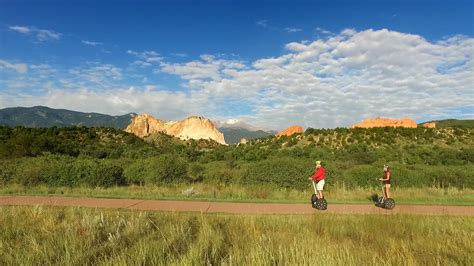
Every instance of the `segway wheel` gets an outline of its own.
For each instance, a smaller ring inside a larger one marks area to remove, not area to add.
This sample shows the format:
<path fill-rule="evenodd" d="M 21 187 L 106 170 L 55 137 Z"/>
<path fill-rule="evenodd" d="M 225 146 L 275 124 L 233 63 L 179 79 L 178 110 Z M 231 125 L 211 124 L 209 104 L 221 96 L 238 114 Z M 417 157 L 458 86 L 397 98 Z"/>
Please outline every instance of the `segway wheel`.
<path fill-rule="evenodd" d="M 382 196 L 380 196 L 379 198 L 378 196 L 377 202 L 378 206 L 383 206 L 384 201 Z"/>
<path fill-rule="evenodd" d="M 327 208 L 327 202 L 324 198 L 322 199 L 318 199 L 315 204 L 316 205 L 316 209 L 321 210 L 326 210 Z"/>
<path fill-rule="evenodd" d="M 313 194 L 311 198 L 311 203 L 313 208 L 316 208 L 317 195 L 315 194 Z"/>
<path fill-rule="evenodd" d="M 395 203 L 394 199 L 390 198 L 389 198 L 385 200 L 384 207 L 385 208 L 390 210 L 394 208 L 395 207 Z"/>

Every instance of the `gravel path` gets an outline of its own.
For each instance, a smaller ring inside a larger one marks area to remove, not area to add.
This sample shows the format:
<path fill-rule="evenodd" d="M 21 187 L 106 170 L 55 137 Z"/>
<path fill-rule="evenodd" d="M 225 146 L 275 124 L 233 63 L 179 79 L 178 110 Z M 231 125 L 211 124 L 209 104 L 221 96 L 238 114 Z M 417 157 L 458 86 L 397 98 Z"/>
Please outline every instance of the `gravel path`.
<path fill-rule="evenodd" d="M 393 214 L 397 213 L 420 214 L 445 215 L 465 215 L 474 216 L 474 206 L 441 206 L 419 205 L 398 205 L 392 210 L 387 210 L 368 204 L 329 204 L 327 211 L 318 211 L 312 208 L 310 204 L 283 204 L 261 203 L 239 203 L 217 202 L 183 201 L 153 200 L 119 199 L 89 198 L 63 197 L 51 196 L 52 197 L 38 196 L 0 196 L 0 205 L 37 205 L 60 206 L 74 206 L 98 208 L 114 208 L 139 210 L 185 212 L 220 213 L 249 214 L 294 214 L 331 213 L 377 214 Z"/>

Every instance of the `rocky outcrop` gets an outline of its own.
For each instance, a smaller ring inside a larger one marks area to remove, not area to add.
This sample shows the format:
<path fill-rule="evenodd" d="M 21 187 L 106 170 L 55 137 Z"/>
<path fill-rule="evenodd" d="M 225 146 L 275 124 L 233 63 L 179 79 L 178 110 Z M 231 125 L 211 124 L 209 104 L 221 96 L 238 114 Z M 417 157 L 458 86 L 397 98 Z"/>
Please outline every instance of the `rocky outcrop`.
<path fill-rule="evenodd" d="M 241 138 L 239 142 L 240 145 L 244 145 L 248 143 L 246 142 L 248 142 L 246 138 Z"/>
<path fill-rule="evenodd" d="M 352 125 L 352 128 L 364 128 L 385 127 L 400 127 L 411 128 L 415 128 L 417 127 L 417 123 L 413 120 L 408 118 L 404 118 L 400 120 L 394 119 L 384 118 L 380 118 L 370 119 L 370 118 L 364 120 L 360 123 Z"/>
<path fill-rule="evenodd" d="M 434 122 L 426 122 L 428 123 L 424 123 L 422 126 L 425 128 L 436 128 L 436 123 Z"/>
<path fill-rule="evenodd" d="M 301 133 L 303 133 L 303 127 L 295 125 L 296 126 L 291 126 L 284 130 L 280 132 L 278 132 L 275 136 L 279 137 L 284 136 L 290 136 L 294 134 Z"/>
<path fill-rule="evenodd" d="M 141 138 L 148 136 L 151 134 L 161 132 L 184 140 L 191 139 L 210 139 L 222 144 L 225 144 L 224 136 L 214 125 L 209 119 L 199 116 L 192 116 L 180 121 L 170 121 L 166 122 L 155 118 L 147 113 L 142 115 L 139 115 L 133 118 L 132 121 L 125 130 L 127 132 L 132 133 Z"/>

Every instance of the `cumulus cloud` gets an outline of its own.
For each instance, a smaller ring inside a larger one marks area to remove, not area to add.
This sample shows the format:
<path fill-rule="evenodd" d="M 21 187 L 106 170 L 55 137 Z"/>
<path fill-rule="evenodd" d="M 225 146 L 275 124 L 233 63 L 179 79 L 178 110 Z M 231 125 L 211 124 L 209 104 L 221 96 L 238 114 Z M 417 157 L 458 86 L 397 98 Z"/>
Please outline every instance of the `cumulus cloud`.
<path fill-rule="evenodd" d="M 128 54 L 133 55 L 136 65 L 156 64 L 159 69 L 155 75 L 175 75 L 181 78 L 189 90 L 169 90 L 158 84 L 153 84 L 144 76 L 144 86 L 125 87 L 120 84 L 128 73 L 115 65 L 93 63 L 51 75 L 61 76 L 52 84 L 41 81 L 46 92 L 37 97 L 17 89 L 27 85 L 36 72 L 0 85 L 12 89 L 0 92 L 1 106 L 37 104 L 88 111 L 97 111 L 113 114 L 128 112 L 150 112 L 164 119 L 179 119 L 192 114 L 200 114 L 221 120 L 231 118 L 243 119 L 254 125 L 278 129 L 294 124 L 300 124 L 306 127 L 327 127 L 348 126 L 365 118 L 381 116 L 394 118 L 411 117 L 419 121 L 448 118 L 474 118 L 473 86 L 474 82 L 474 39 L 466 36 L 455 36 L 437 41 L 430 41 L 418 35 L 386 30 L 363 30 L 345 29 L 339 33 L 315 40 L 288 43 L 284 54 L 258 59 L 252 62 L 230 59 L 217 55 L 203 55 L 197 59 L 181 63 L 168 62 L 163 59 L 154 61 L 146 59 L 160 57 L 158 53 L 151 51 L 140 52 L 129 50 Z M 30 71 L 41 71 L 40 67 L 36 67 Z M 43 66 L 43 72 L 49 67 Z"/>
<path fill-rule="evenodd" d="M 19 73 L 23 74 L 27 72 L 28 70 L 28 65 L 23 63 L 14 64 L 4 60 L 0 60 L 0 69 L 4 68 L 8 69 L 12 69 Z"/>
<path fill-rule="evenodd" d="M 64 80 L 63 85 L 73 88 L 78 87 L 88 88 L 89 87 L 99 89 L 108 89 L 117 85 L 123 78 L 123 73 L 122 69 L 111 64 L 104 64 L 97 62 L 89 62 L 84 65 L 70 69 L 67 74 L 63 74 Z"/>
<path fill-rule="evenodd" d="M 207 84 L 211 81 L 218 81 L 222 79 L 226 76 L 230 76 L 235 73 L 236 70 L 241 70 L 246 67 L 242 61 L 217 58 L 213 55 L 204 54 L 200 56 L 200 60 L 196 60 L 185 63 L 167 63 L 163 62 L 161 65 L 161 72 L 169 74 L 177 75 L 188 82 L 189 87 L 194 88 L 202 88 L 203 84 Z"/>
<path fill-rule="evenodd" d="M 238 97 L 250 104 L 251 119 L 270 126 L 274 124 L 279 128 L 295 123 L 316 127 L 326 127 L 347 126 L 366 117 L 384 116 L 396 118 L 407 116 L 417 119 L 444 118 L 452 116 L 454 110 L 463 109 L 462 116 L 473 117 L 474 51 L 474 39 L 463 36 L 458 36 L 436 42 L 431 42 L 418 35 L 408 34 L 386 30 L 368 30 L 357 32 L 351 29 L 347 29 L 338 34 L 308 43 L 298 42 L 286 44 L 289 53 L 276 57 L 257 60 L 249 67 L 231 70 L 218 68 L 214 61 L 199 62 L 195 61 L 170 66 L 166 65 L 164 71 L 175 74 L 188 81 L 189 85 L 222 97 Z"/>
<path fill-rule="evenodd" d="M 62 35 L 61 33 L 56 32 L 52 30 L 41 29 L 31 26 L 10 26 L 9 29 L 13 31 L 17 32 L 21 34 L 33 36 L 34 37 L 36 41 L 40 42 L 51 41 L 56 41 L 60 39 Z"/>

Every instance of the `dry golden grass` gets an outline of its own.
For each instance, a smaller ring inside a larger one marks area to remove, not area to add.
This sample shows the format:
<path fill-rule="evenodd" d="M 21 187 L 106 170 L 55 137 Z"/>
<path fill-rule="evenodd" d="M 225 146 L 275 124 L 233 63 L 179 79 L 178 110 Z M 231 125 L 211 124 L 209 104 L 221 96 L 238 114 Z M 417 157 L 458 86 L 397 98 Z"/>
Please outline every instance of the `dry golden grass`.
<path fill-rule="evenodd" d="M 31 207 L 0 207 L 0 265 L 47 265 L 51 264 L 72 265 L 276 265 L 467 265 L 474 261 L 474 247 L 471 242 L 474 237 L 474 217 L 400 215 L 339 215 L 320 213 L 310 216 L 256 215 L 237 215 L 142 212 L 77 208 Z"/>

